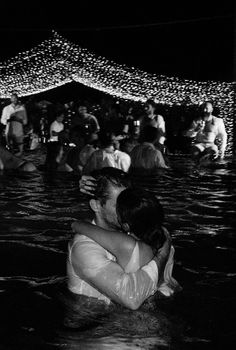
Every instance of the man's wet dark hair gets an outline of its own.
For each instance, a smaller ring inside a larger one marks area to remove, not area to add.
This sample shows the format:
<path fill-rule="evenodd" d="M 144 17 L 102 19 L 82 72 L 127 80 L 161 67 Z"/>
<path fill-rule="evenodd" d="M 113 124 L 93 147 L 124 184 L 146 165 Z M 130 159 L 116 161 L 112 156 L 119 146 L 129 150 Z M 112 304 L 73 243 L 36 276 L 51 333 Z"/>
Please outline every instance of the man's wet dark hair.
<path fill-rule="evenodd" d="M 150 105 L 154 108 L 156 108 L 156 104 L 154 100 L 150 99 L 147 99 L 145 103 L 145 105 Z"/>
<path fill-rule="evenodd" d="M 110 167 L 106 167 L 101 169 L 93 171 L 91 174 L 96 180 L 96 188 L 94 194 L 95 199 L 99 199 L 102 205 L 106 203 L 110 196 L 109 190 L 111 185 L 112 186 L 119 188 L 124 187 L 126 188 L 131 186 L 131 182 L 129 178 L 129 175 L 123 171 L 119 169 Z"/>
<path fill-rule="evenodd" d="M 16 91 L 12 91 L 11 93 L 11 97 L 14 96 L 18 99 L 19 99 L 18 95 Z"/>

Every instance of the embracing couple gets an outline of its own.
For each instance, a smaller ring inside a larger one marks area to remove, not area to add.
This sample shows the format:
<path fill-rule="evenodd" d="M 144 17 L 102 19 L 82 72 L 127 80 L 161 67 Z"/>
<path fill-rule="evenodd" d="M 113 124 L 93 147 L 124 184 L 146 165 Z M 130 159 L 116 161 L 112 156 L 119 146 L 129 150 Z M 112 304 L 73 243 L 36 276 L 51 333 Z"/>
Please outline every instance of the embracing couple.
<path fill-rule="evenodd" d="M 172 276 L 174 251 L 169 234 L 163 224 L 164 218 L 163 209 L 157 198 L 147 191 L 133 188 L 127 174 L 120 170 L 113 168 L 103 168 L 89 176 L 81 178 L 80 185 L 80 191 L 91 194 L 90 205 L 94 215 L 92 222 L 79 220 L 72 223 L 72 229 L 75 234 L 69 244 L 67 264 L 68 288 L 73 293 L 99 299 L 108 304 L 113 301 L 130 309 L 135 310 L 139 308 L 146 299 L 157 291 L 167 296 L 171 295 L 177 290 L 181 289 L 178 283 Z"/>

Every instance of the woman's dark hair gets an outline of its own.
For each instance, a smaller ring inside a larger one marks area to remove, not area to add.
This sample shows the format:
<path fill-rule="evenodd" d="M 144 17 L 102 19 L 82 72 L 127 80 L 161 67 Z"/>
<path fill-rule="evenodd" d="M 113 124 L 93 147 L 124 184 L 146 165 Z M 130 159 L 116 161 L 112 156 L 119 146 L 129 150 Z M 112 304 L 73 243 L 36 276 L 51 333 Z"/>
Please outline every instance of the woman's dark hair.
<path fill-rule="evenodd" d="M 155 253 L 163 244 L 166 238 L 163 229 L 164 215 L 163 208 L 159 201 L 155 195 L 147 191 L 142 189 L 132 188 L 127 188 L 118 195 L 116 207 L 118 218 L 122 224 L 128 223 L 130 231 L 136 235 L 140 239 L 144 242 L 152 247 Z"/>

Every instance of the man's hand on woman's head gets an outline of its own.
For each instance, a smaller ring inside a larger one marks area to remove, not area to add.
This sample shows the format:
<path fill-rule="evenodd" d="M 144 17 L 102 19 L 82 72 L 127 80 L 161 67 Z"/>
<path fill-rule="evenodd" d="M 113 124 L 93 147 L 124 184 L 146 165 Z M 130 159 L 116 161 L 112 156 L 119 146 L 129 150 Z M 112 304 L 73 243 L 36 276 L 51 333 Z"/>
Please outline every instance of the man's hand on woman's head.
<path fill-rule="evenodd" d="M 87 175 L 83 175 L 80 180 L 79 183 L 80 191 L 83 193 L 94 196 L 94 193 L 96 189 L 96 179 L 94 177 Z"/>

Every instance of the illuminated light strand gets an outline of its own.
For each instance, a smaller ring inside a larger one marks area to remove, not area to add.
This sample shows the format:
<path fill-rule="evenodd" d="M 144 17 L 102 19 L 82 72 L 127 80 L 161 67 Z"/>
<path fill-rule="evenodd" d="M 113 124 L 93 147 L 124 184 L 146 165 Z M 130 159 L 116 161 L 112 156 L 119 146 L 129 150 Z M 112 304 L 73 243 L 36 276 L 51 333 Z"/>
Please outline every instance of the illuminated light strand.
<path fill-rule="evenodd" d="M 118 64 L 103 57 L 93 54 L 86 49 L 79 46 L 65 39 L 55 32 L 51 37 L 35 47 L 16 56 L 0 64 L 0 98 L 8 98 L 12 90 L 16 91 L 20 96 L 28 96 L 52 89 L 74 81 L 121 99 L 136 101 L 145 102 L 147 98 L 152 98 L 157 103 L 165 104 L 170 106 L 179 105 L 188 105 L 199 104 L 206 100 L 212 100 L 215 106 L 219 107 L 220 112 L 225 122 L 226 128 L 228 135 L 228 146 L 227 150 L 231 152 L 233 145 L 233 133 L 234 93 L 235 83 L 219 82 L 215 81 L 199 82 L 191 80 L 185 80 L 175 77 L 168 77 L 161 75 L 151 74 L 132 67 L 124 65 Z"/>

